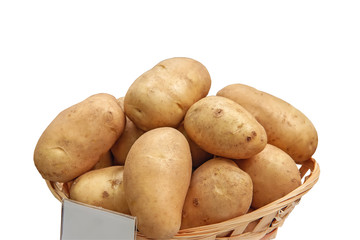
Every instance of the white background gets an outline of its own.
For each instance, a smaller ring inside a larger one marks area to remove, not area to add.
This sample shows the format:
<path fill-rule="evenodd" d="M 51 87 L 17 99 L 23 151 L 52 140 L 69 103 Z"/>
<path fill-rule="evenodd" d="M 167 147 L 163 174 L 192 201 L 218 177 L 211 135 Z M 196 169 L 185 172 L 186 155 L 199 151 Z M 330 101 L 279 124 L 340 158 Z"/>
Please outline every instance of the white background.
<path fill-rule="evenodd" d="M 300 239 L 354 239 L 358 238 L 359 194 L 359 118 L 360 43 L 360 7 L 358 1 L 184 1 L 59 1 L 14 1 L 0 2 L 0 30 L 1 130 L 1 192 L 0 217 L 2 221 L 0 239 L 59 239 L 60 231 L 61 204 L 54 198 L 33 164 L 33 151 L 37 141 L 44 129 L 60 111 L 96 93 L 105 92 L 117 97 L 124 96 L 132 81 L 163 59 L 178 56 L 191 57 L 203 63 L 208 69 L 212 78 L 211 95 L 230 83 L 244 83 L 282 98 L 296 107 L 308 116 L 318 130 L 319 144 L 314 156 L 321 166 L 320 180 L 310 192 L 306 194 L 278 232 L 276 240 Z"/>

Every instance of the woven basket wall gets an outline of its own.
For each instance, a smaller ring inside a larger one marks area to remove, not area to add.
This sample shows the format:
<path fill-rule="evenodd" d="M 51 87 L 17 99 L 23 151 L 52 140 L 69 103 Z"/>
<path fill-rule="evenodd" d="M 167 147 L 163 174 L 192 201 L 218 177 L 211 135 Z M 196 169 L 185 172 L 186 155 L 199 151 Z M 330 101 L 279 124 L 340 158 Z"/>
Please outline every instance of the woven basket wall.
<path fill-rule="evenodd" d="M 303 184 L 285 196 L 263 207 L 239 217 L 235 218 L 219 223 L 188 229 L 180 230 L 172 239 L 193 240 L 260 240 L 275 239 L 277 230 L 282 225 L 289 214 L 299 202 L 302 196 L 306 194 L 315 184 L 318 180 L 320 172 L 319 164 L 312 158 L 300 164 L 299 168 Z M 54 182 L 46 181 L 47 185 L 54 196 L 60 201 L 69 198 L 69 190 L 66 184 Z M 147 240 L 149 239 L 139 233 L 137 235 L 137 239 L 142 240 Z"/>

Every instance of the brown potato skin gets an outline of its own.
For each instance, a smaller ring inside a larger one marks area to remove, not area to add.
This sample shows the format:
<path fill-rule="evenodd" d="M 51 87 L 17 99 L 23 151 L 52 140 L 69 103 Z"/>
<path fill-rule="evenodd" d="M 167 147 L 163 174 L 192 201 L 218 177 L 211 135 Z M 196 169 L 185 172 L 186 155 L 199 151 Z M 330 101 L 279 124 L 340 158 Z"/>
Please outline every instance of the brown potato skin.
<path fill-rule="evenodd" d="M 112 145 L 111 151 L 114 157 L 114 164 L 119 165 L 124 165 L 128 153 L 130 149 L 133 144 L 144 132 L 144 131 L 140 129 L 126 116 L 126 122 L 124 130 L 120 137 L 118 139 L 113 146 Z M 124 97 L 122 97 L 117 100 L 123 110 L 124 110 Z"/>
<path fill-rule="evenodd" d="M 126 198 L 131 214 L 137 217 L 139 231 L 147 237 L 157 239 L 165 239 L 170 238 L 176 234 L 180 229 L 182 210 L 185 199 L 190 182 L 192 169 L 190 148 L 186 139 L 178 130 L 168 127 L 163 127 L 148 131 L 138 138 L 129 151 L 124 167 L 124 183 Z"/>
<path fill-rule="evenodd" d="M 183 210 L 183 216 L 181 228 L 182 229 L 206 225 L 221 222 L 245 214 L 249 210 L 252 199 L 253 191 L 252 181 L 249 175 L 238 167 L 234 161 L 224 158 L 216 157 L 206 162 L 196 169 L 193 173 L 189 189 L 186 198 Z"/>
<path fill-rule="evenodd" d="M 207 152 L 211 153 L 215 155 L 232 159 L 239 159 L 248 158 L 260 152 L 265 146 L 267 142 L 267 137 L 264 128 L 258 123 L 254 117 L 241 106 L 230 99 L 219 96 L 207 96 L 191 106 L 186 115 L 184 121 L 184 127 L 189 137 L 198 145 Z"/>
<path fill-rule="evenodd" d="M 116 98 L 109 94 L 104 93 L 100 93 L 91 96 L 83 101 L 68 108 L 59 113 L 56 117 L 45 130 L 40 137 L 34 151 L 34 163 L 43 178 L 51 181 L 60 182 L 66 182 L 70 181 L 89 170 L 99 161 L 101 155 L 107 152 L 119 137 L 124 129 L 125 121 L 125 115 L 116 101 Z"/>
<path fill-rule="evenodd" d="M 267 144 L 264 150 L 258 154 L 248 159 L 239 160 L 235 160 L 239 167 L 250 175 L 253 183 L 253 196 L 252 207 L 256 209 L 266 205 L 286 195 L 301 185 L 301 179 L 299 171 L 296 164 L 288 154 L 273 145 Z"/>
<path fill-rule="evenodd" d="M 123 182 L 123 166 L 111 166 L 87 172 L 77 178 L 76 179 L 71 186 L 70 191 L 70 198 L 77 201 L 91 205 L 126 214 L 130 214 L 130 213 L 125 197 Z"/>
<path fill-rule="evenodd" d="M 197 168 L 198 167 L 206 161 L 212 158 L 213 158 L 213 154 L 211 154 L 207 152 L 200 148 L 197 144 L 193 142 L 186 132 L 184 126 L 183 121 L 177 129 L 185 136 L 188 141 L 190 148 L 192 159 L 192 163 L 193 169 Z"/>
<path fill-rule="evenodd" d="M 263 125 L 266 131 L 268 138 L 268 143 L 278 147 L 289 154 L 295 161 L 297 164 L 307 160 L 313 155 L 316 150 L 318 142 L 318 137 L 316 129 L 312 123 L 302 112 L 283 100 L 267 93 L 258 90 L 252 87 L 242 84 L 231 84 L 218 91 L 217 95 L 229 98 L 241 105 L 256 117 L 259 123 Z"/>
<path fill-rule="evenodd" d="M 187 110 L 193 103 L 207 95 L 209 91 L 211 83 L 210 75 L 204 65 L 194 59 L 181 57 L 176 57 L 162 61 L 135 80 L 126 93 L 124 104 L 126 114 L 134 123 L 137 127 L 145 131 L 159 127 L 172 127 L 176 128 L 182 121 Z"/>

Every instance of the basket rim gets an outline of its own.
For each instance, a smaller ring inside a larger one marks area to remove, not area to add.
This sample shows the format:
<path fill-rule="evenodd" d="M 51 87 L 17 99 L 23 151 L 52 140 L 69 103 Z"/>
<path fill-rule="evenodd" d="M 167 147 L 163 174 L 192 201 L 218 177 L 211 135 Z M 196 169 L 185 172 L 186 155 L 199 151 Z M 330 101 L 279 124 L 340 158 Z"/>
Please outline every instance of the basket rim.
<path fill-rule="evenodd" d="M 195 232 L 197 235 L 202 234 L 202 236 L 213 236 L 219 231 L 224 231 L 233 229 L 236 226 L 247 224 L 272 213 L 281 211 L 282 209 L 290 204 L 296 205 L 300 201 L 301 197 L 307 193 L 318 181 L 320 174 L 320 167 L 314 158 L 310 158 L 310 159 L 299 164 L 301 166 L 299 170 L 301 175 L 301 179 L 305 180 L 300 186 L 281 198 L 278 199 L 264 206 L 253 211 L 237 217 L 221 222 L 192 228 L 182 229 L 173 237 L 179 239 L 189 237 Z M 53 182 L 45 179 L 47 185 L 54 197 L 61 202 L 69 197 L 63 192 L 68 190 L 66 185 L 61 185 L 62 183 Z M 306 176 L 306 175 L 310 169 L 310 173 Z M 139 233 L 140 236 L 145 237 Z"/>

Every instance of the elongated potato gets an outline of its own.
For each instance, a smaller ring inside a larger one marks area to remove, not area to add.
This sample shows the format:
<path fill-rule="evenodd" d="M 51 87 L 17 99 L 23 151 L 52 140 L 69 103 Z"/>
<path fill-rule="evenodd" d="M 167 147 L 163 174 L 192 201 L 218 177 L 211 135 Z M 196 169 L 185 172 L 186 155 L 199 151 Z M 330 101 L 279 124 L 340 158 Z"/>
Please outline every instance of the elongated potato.
<path fill-rule="evenodd" d="M 113 146 L 112 145 L 111 151 L 114 157 L 114 163 L 118 165 L 124 165 L 128 153 L 130 149 L 133 144 L 144 132 L 144 131 L 140 129 L 126 116 L 126 122 L 124 130 L 120 137 L 118 139 Z M 124 111 L 124 99 L 123 97 L 118 99 L 118 102 Z"/>
<path fill-rule="evenodd" d="M 189 58 L 179 57 L 164 60 L 135 80 L 128 90 L 125 96 L 124 106 L 126 115 L 134 122 L 136 126 L 145 131 L 159 127 L 177 127 L 183 119 L 186 112 L 191 105 L 208 94 L 211 83 L 210 75 L 204 65 L 197 61 Z"/>
<path fill-rule="evenodd" d="M 248 159 L 235 160 L 239 167 L 250 175 L 253 183 L 253 196 L 252 207 L 256 209 L 266 205 L 286 195 L 301 185 L 301 179 L 299 171 L 293 159 L 286 153 L 273 145 L 267 144 L 264 150 L 258 154 Z"/>
<path fill-rule="evenodd" d="M 149 238 L 160 239 L 165 239 L 170 238 L 177 233 L 181 226 L 182 209 L 190 182 L 192 169 L 190 148 L 186 139 L 178 130 L 168 127 L 163 127 L 148 131 L 138 138 L 131 148 L 127 156 L 124 168 L 124 185 L 126 198 L 131 214 L 137 217 L 139 231 Z"/>
<path fill-rule="evenodd" d="M 215 155 L 233 159 L 239 159 L 248 158 L 260 152 L 265 146 L 267 142 L 267 137 L 264 128 L 258 123 L 254 117 L 241 106 L 230 99 L 218 96 L 209 96 L 200 100 L 191 106 L 186 115 L 184 121 L 184 127 L 189 137 L 204 150 Z"/>
<path fill-rule="evenodd" d="M 316 129 L 310 120 L 300 111 L 288 103 L 274 96 L 243 84 L 232 84 L 221 89 L 216 95 L 226 97 L 233 100 L 242 106 L 255 116 L 259 123 L 263 125 L 266 131 L 268 138 L 268 143 L 278 147 L 289 154 L 297 163 L 300 163 L 307 160 L 313 155 L 316 150 L 318 142 L 318 137 Z"/>
<path fill-rule="evenodd" d="M 67 182 L 75 178 L 89 170 L 99 161 L 101 155 L 106 153 L 120 136 L 124 128 L 125 120 L 124 114 L 117 102 L 115 97 L 109 94 L 102 93 L 91 96 L 81 102 L 70 107 L 59 113 L 44 131 L 39 139 L 34 151 L 34 163 L 43 178 L 51 181 L 62 182 Z"/>
<path fill-rule="evenodd" d="M 125 197 L 123 182 L 123 166 L 113 166 L 90 171 L 83 174 L 76 179 L 71 186 L 70 191 L 70 198 L 77 201 L 85 203 L 91 205 L 115 211 L 126 214 L 130 214 L 130 213 Z"/>
<path fill-rule="evenodd" d="M 244 214 L 249 210 L 252 199 L 253 191 L 252 181 L 249 175 L 238 167 L 234 161 L 223 158 L 217 157 L 205 162 L 193 172 L 190 185 L 183 208 L 183 216 L 181 228 L 183 229 L 221 222 Z"/>

